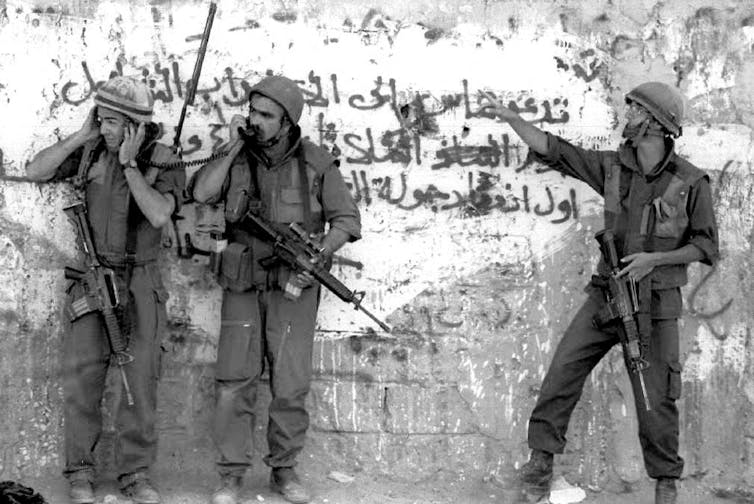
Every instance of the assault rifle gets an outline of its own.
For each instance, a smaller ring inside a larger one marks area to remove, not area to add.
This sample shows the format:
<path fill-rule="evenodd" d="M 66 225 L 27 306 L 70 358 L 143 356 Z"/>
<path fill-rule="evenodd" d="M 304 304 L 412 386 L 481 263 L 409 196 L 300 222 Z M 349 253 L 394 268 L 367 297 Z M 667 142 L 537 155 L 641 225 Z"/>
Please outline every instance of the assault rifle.
<path fill-rule="evenodd" d="M 262 234 L 255 233 L 263 240 L 271 244 L 273 248 L 273 259 L 281 262 L 296 272 L 308 272 L 326 288 L 343 301 L 354 305 L 354 309 L 360 310 L 375 322 L 386 332 L 391 332 L 390 327 L 376 317 L 361 305 L 365 293 L 352 291 L 328 271 L 320 261 L 312 262 L 312 259 L 321 257 L 321 250 L 310 238 L 305 230 L 296 223 L 291 223 L 287 232 L 277 231 L 268 221 L 249 210 L 243 218 Z"/>
<path fill-rule="evenodd" d="M 606 284 L 603 280 L 602 288 L 606 298 L 606 306 L 602 311 L 593 317 L 593 324 L 599 328 L 618 320 L 618 332 L 623 351 L 624 359 L 629 372 L 636 374 L 639 381 L 642 398 L 646 411 L 651 411 L 651 406 L 649 402 L 643 372 L 649 367 L 649 363 L 641 354 L 640 335 L 636 318 L 639 311 L 639 305 L 635 282 L 631 277 L 619 278 L 618 274 L 621 269 L 615 244 L 614 235 L 611 230 L 604 230 L 597 233 L 595 237 L 599 244 L 604 260 L 610 271 Z"/>
<path fill-rule="evenodd" d="M 124 366 L 134 360 L 133 356 L 128 353 L 127 345 L 118 322 L 115 310 L 120 304 L 115 274 L 112 269 L 103 266 L 97 256 L 89 227 L 85 205 L 81 201 L 63 209 L 75 226 L 79 245 L 85 257 L 86 272 L 70 267 L 65 267 L 65 279 L 83 281 L 85 292 L 84 296 L 74 301 L 69 308 L 69 315 L 72 321 L 92 311 L 99 311 L 103 319 L 111 351 L 120 370 L 128 404 L 132 406 L 134 402 L 125 372 Z"/>

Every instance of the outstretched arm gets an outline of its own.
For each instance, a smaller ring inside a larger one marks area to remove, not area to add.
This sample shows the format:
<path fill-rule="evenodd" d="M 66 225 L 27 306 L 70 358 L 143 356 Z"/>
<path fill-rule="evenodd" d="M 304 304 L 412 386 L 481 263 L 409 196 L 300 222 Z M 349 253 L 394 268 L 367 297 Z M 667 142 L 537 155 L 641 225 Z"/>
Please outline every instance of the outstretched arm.
<path fill-rule="evenodd" d="M 547 137 L 546 133 L 532 124 L 524 120 L 519 114 L 503 105 L 503 101 L 495 97 L 488 92 L 484 92 L 484 96 L 493 103 L 495 113 L 502 121 L 507 122 L 520 138 L 533 150 L 539 154 L 544 155 L 547 153 L 548 147 Z"/>

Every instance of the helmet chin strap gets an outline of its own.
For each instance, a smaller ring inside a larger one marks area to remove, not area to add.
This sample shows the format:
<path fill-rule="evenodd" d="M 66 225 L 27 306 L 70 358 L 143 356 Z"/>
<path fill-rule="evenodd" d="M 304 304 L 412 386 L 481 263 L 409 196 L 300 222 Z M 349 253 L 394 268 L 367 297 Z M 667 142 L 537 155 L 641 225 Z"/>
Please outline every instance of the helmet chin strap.
<path fill-rule="evenodd" d="M 279 143 L 282 137 L 279 132 L 275 136 L 265 141 L 260 141 L 255 138 L 253 142 L 256 147 L 263 149 L 267 149 L 272 147 Z"/>

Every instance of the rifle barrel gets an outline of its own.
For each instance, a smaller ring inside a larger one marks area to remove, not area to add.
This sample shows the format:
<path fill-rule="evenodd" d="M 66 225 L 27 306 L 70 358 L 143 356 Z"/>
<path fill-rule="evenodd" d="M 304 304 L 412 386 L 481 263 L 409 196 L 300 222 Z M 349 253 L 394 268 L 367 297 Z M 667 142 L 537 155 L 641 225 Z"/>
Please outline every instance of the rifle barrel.
<path fill-rule="evenodd" d="M 388 325 L 379 319 L 370 312 L 360 304 L 356 304 L 356 308 L 360 310 L 364 313 L 382 328 L 385 332 L 390 333 L 392 329 Z"/>

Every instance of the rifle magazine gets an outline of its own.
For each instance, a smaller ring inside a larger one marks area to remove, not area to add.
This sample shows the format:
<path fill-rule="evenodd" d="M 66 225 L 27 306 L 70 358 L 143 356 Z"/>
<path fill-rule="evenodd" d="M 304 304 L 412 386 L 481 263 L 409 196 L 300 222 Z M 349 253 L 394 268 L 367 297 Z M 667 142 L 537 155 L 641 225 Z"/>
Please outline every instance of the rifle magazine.
<path fill-rule="evenodd" d="M 66 308 L 66 313 L 68 316 L 70 321 L 72 322 L 89 313 L 99 310 L 99 306 L 95 298 L 88 295 L 84 295 L 70 302 Z"/>

